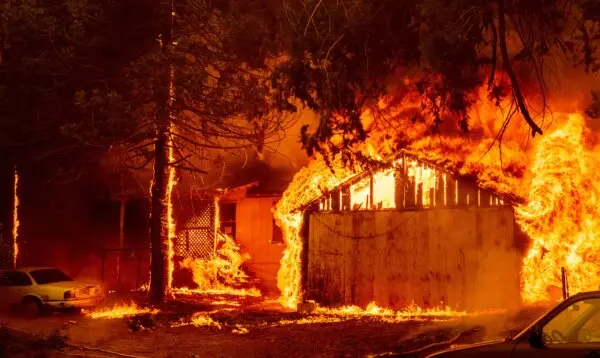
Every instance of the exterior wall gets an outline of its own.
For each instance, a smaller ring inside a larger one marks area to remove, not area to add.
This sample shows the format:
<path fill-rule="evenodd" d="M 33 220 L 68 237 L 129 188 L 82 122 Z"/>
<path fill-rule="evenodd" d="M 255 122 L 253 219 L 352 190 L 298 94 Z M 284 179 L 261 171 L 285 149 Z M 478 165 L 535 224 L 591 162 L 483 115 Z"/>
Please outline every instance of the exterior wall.
<path fill-rule="evenodd" d="M 236 208 L 236 241 L 240 245 L 242 253 L 248 253 L 251 257 L 247 264 L 248 270 L 257 278 L 262 282 L 262 289 L 272 293 L 277 293 L 277 273 L 285 244 L 277 243 L 271 243 L 273 232 L 273 215 L 271 210 L 279 198 L 277 197 L 246 197 L 238 200 Z"/>
<path fill-rule="evenodd" d="M 519 279 L 521 255 L 515 247 L 515 226 L 512 208 L 507 205 L 493 208 L 463 208 L 399 211 L 368 211 L 333 213 L 314 213 L 310 215 L 308 251 L 308 282 L 309 298 L 325 304 L 354 304 L 364 306 L 374 300 L 378 305 L 397 309 L 407 306 L 413 302 L 425 308 L 442 305 L 471 311 L 494 308 L 510 308 L 520 303 Z"/>

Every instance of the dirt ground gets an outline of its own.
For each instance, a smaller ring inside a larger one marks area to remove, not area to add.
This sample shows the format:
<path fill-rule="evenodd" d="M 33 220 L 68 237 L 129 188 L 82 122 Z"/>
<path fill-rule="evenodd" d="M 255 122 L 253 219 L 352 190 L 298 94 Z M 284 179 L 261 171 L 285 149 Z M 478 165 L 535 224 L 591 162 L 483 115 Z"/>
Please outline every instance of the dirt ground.
<path fill-rule="evenodd" d="M 449 340 L 461 333 L 455 344 L 469 343 L 506 336 L 522 328 L 536 316 L 531 312 L 470 317 L 448 321 L 419 321 L 385 322 L 376 317 L 365 317 L 326 323 L 310 323 L 315 320 L 308 316 L 293 312 L 286 312 L 274 305 L 261 303 L 243 302 L 244 310 L 237 306 L 210 305 L 210 301 L 219 301 L 212 298 L 208 300 L 181 300 L 164 307 L 159 314 L 147 320 L 127 318 L 111 319 L 91 319 L 85 315 L 65 314 L 58 313 L 33 319 L 27 319 L 18 315 L 3 315 L 0 319 L 0 357 L 45 357 L 84 356 L 188 357 L 354 357 L 395 355 L 415 350 L 433 343 Z M 221 327 L 188 325 L 191 315 L 197 312 L 207 315 Z M 19 342 L 17 347 L 6 342 Z M 82 350 L 76 347 L 97 348 Z M 106 351 L 116 352 L 122 355 L 106 353 Z M 139 330 L 140 325 L 148 328 Z M 38 336 L 30 336 L 25 331 Z"/>

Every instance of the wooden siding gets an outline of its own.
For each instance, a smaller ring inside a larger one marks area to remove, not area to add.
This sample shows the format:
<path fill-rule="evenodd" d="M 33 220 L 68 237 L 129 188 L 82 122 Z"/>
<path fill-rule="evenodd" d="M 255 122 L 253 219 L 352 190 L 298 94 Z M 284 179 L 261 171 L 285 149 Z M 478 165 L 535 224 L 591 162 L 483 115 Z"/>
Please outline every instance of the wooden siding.
<path fill-rule="evenodd" d="M 236 240 L 240 246 L 243 253 L 247 253 L 252 257 L 247 263 L 248 270 L 262 281 L 263 287 L 261 288 L 271 291 L 277 290 L 276 282 L 279 265 L 284 247 L 284 244 L 275 244 L 271 243 L 273 231 L 273 215 L 271 210 L 279 198 L 275 197 L 247 197 L 238 199 L 236 209 Z"/>
<path fill-rule="evenodd" d="M 515 306 L 520 303 L 519 278 L 521 255 L 514 246 L 514 215 L 511 207 L 501 206 L 489 208 L 456 208 L 406 211 L 370 211 L 331 213 L 316 212 L 310 215 L 309 224 L 308 284 L 309 298 L 328 305 L 351 304 L 365 306 L 372 301 L 384 307 L 400 308 L 405 307 L 413 302 L 423 307 L 445 305 L 459 309 L 476 310 Z"/>

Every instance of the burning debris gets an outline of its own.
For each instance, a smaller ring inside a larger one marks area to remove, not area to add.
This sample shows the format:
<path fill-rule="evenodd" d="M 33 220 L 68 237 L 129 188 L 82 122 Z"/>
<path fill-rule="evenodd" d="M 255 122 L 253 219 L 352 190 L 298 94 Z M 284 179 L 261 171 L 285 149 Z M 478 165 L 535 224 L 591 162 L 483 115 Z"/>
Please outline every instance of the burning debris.
<path fill-rule="evenodd" d="M 172 325 L 172 327 L 194 326 L 197 327 L 211 327 L 219 330 L 223 328 L 222 324 L 214 320 L 210 316 L 210 314 L 219 311 L 214 311 L 212 312 L 198 312 L 193 314 L 191 318 L 187 320 L 183 320 L 180 322 Z"/>
<path fill-rule="evenodd" d="M 335 308 L 320 307 L 313 303 L 314 309 L 311 313 L 286 313 L 279 311 L 261 311 L 260 317 L 272 316 L 271 319 L 257 319 L 252 317 L 254 313 L 240 309 L 229 308 L 204 312 L 196 312 L 192 316 L 171 325 L 171 327 L 180 327 L 187 326 L 204 327 L 219 330 L 227 329 L 236 334 L 244 334 L 249 332 L 253 329 L 270 328 L 287 325 L 303 325 L 336 323 L 353 320 L 366 320 L 385 323 L 416 322 L 434 322 L 450 321 L 477 316 L 503 314 L 502 310 L 469 313 L 462 311 L 457 311 L 447 307 L 424 309 L 414 304 L 402 310 L 396 311 L 380 307 L 373 303 L 369 304 L 365 309 L 355 306 L 346 306 Z"/>
<path fill-rule="evenodd" d="M 160 312 L 158 309 L 144 308 L 140 307 L 133 302 L 129 304 L 122 304 L 116 305 L 112 307 L 107 308 L 103 308 L 89 312 L 85 312 L 87 316 L 93 319 L 118 319 L 132 316 L 149 314 L 154 315 Z"/>

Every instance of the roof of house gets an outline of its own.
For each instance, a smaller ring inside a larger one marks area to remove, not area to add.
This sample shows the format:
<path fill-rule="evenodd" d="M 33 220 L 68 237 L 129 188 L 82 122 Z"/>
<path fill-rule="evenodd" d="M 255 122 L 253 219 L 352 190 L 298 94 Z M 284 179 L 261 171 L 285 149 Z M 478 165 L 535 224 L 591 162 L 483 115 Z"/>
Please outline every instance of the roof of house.
<path fill-rule="evenodd" d="M 469 176 L 453 173 L 449 170 L 426 159 L 419 157 L 418 154 L 405 150 L 400 150 L 398 154 L 390 156 L 386 159 L 378 166 L 372 170 L 366 170 L 357 174 L 346 181 L 338 185 L 336 188 L 345 188 L 350 186 L 377 172 L 390 168 L 399 160 L 402 158 L 410 158 L 419 162 L 427 164 L 429 166 L 450 174 L 462 182 L 466 182 L 472 186 L 490 193 L 508 203 L 513 203 L 520 202 L 520 199 L 516 197 L 508 197 L 492 189 L 483 187 L 477 183 L 476 178 Z M 320 196 L 296 209 L 297 210 L 302 210 L 319 202 L 331 192 L 331 190 L 323 193 Z"/>

